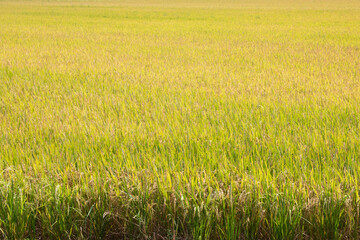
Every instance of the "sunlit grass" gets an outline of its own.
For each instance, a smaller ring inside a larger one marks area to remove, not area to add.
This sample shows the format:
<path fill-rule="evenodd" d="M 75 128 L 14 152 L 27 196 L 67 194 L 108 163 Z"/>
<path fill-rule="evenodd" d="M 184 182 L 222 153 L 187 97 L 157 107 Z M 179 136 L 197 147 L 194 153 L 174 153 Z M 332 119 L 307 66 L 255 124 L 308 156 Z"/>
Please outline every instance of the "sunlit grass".
<path fill-rule="evenodd" d="M 30 2 L 0 2 L 0 201 L 0 237 L 7 239 L 38 238 L 45 239 L 111 238 L 128 239 L 318 239 L 359 238 L 360 114 L 360 3 L 334 1 L 294 2 L 224 2 L 224 7 L 218 2 L 147 2 Z"/>

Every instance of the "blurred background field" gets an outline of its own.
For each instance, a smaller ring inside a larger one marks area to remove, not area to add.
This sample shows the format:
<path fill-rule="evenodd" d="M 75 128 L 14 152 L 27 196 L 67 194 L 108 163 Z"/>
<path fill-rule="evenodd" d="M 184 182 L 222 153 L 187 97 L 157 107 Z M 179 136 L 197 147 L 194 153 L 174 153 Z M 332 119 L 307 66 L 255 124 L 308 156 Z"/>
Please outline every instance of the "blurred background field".
<path fill-rule="evenodd" d="M 359 177 L 360 141 L 360 1 L 214 1 L 137 1 L 0 1 L 0 201 L 0 237 L 7 239 L 307 239 L 358 239 L 360 227 Z"/>
<path fill-rule="evenodd" d="M 291 9 L 295 10 L 304 9 L 314 9 L 325 10 L 332 9 L 337 10 L 352 9 L 352 10 L 360 8 L 359 0 L 348 0 L 344 1 L 340 0 L 302 0 L 304 1 L 296 0 L 10 0 L 0 0 L 0 3 L 9 4 L 36 5 L 75 6 L 91 6 L 114 7 L 150 7 L 173 8 L 214 8 L 218 9 L 221 8 L 244 9 L 248 8 L 253 9 L 284 9 L 288 10 Z"/>

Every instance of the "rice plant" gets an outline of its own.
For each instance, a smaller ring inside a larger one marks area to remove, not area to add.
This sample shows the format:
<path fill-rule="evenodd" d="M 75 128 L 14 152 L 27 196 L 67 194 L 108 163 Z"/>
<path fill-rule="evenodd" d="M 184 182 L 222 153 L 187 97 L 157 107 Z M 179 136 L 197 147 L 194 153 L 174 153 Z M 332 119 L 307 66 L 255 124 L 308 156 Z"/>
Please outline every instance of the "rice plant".
<path fill-rule="evenodd" d="M 360 141 L 360 2 L 356 0 L 283 1 L 279 0 L 233 1 L 227 0 L 163 1 L 4 1 L 0 2 L 0 239 L 360 239 L 359 179 Z"/>

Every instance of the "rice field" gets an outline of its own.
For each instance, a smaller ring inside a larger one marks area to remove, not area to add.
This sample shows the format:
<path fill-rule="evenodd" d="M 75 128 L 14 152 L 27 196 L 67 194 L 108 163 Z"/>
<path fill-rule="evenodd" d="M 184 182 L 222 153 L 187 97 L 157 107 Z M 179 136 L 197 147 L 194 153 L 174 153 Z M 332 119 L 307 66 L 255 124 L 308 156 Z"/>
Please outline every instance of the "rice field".
<path fill-rule="evenodd" d="M 0 1 L 0 239 L 273 239 L 360 239 L 360 1 L 320 0 L 254 0 L 202 0 L 52 1 Z"/>

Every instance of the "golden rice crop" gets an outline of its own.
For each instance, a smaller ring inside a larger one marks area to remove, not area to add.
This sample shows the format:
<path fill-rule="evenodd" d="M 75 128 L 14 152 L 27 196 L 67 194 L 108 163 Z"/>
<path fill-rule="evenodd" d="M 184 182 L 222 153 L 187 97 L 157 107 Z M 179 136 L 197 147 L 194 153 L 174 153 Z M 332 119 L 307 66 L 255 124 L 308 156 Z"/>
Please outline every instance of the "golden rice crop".
<path fill-rule="evenodd" d="M 360 1 L 304 1 L 260 0 L 254 1 L 206 0 L 165 2 L 133 0 L 128 2 L 80 1 L 75 2 L 31 1 L 0 2 L 0 238 L 9 239 L 318 239 L 358 239 L 360 227 L 359 177 L 360 167 Z"/>

